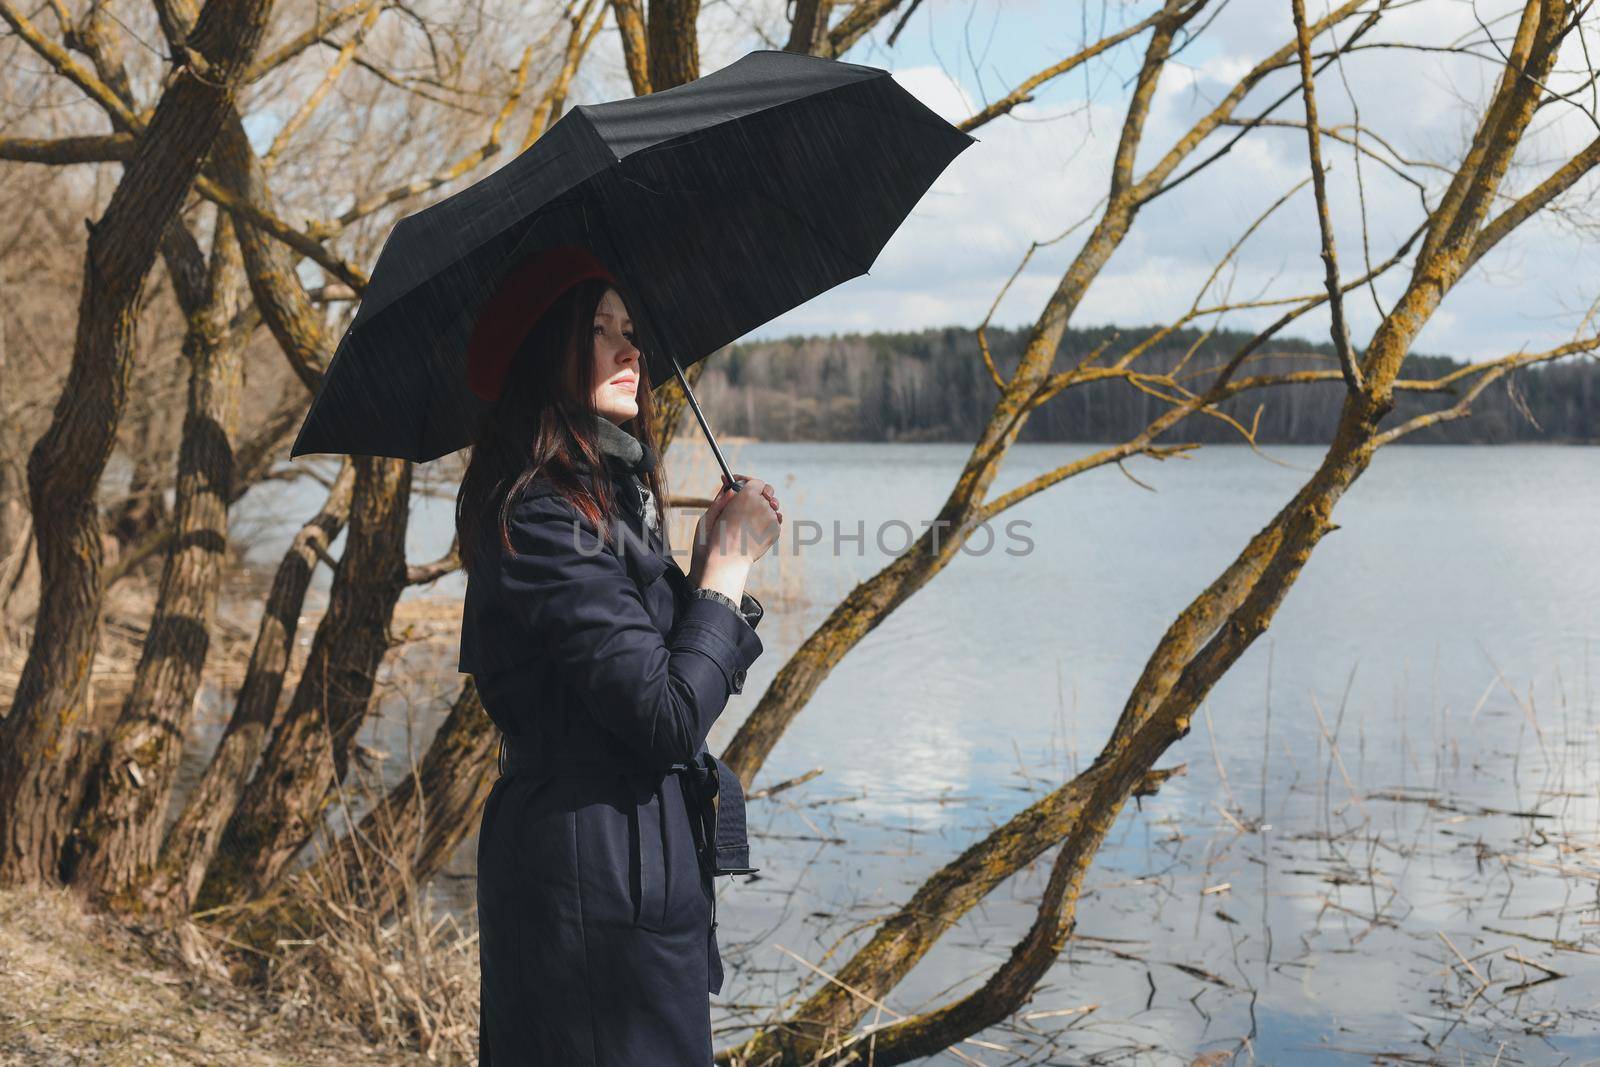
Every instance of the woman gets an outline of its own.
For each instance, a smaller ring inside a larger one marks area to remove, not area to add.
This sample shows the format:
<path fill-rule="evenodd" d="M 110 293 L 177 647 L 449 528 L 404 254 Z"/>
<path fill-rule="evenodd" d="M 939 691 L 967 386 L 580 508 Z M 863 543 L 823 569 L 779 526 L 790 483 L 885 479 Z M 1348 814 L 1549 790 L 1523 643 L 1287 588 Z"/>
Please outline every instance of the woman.
<path fill-rule="evenodd" d="M 494 1067 L 706 1067 L 712 1055 L 707 991 L 720 993 L 722 970 L 715 933 L 713 874 L 749 869 L 738 780 L 706 751 L 705 737 L 763 648 L 754 630 L 762 608 L 743 588 L 751 566 L 775 542 L 782 517 L 773 487 L 751 478 L 738 493 L 724 489 L 701 517 L 687 575 L 673 557 L 664 537 L 664 483 L 652 432 L 651 386 L 619 281 L 582 249 L 568 247 L 543 254 L 511 276 L 478 320 L 468 358 L 472 387 L 493 404 L 484 420 L 458 495 L 456 521 L 468 573 L 460 660 L 502 736 L 502 770 L 485 803 L 477 850 L 482 992 L 480 1063 Z"/>

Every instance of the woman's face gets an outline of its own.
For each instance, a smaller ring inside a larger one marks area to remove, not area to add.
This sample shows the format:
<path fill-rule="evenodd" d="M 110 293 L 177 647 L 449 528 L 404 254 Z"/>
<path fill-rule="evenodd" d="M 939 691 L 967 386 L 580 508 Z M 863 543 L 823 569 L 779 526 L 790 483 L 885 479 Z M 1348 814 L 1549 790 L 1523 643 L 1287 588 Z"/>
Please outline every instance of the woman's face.
<path fill-rule="evenodd" d="M 593 323 L 594 383 L 594 406 L 601 416 L 620 426 L 638 414 L 636 395 L 640 373 L 640 353 L 635 344 L 634 328 L 623 301 L 615 289 L 607 289 L 597 307 Z"/>

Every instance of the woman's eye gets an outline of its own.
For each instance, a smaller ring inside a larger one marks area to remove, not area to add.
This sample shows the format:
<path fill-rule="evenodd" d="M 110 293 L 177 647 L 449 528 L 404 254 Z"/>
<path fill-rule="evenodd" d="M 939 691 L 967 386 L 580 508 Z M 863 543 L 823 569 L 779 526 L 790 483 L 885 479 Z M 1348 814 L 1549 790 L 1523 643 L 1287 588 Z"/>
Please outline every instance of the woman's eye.
<path fill-rule="evenodd" d="M 630 344 L 637 345 L 637 340 L 635 332 L 631 331 L 623 331 L 622 335 Z M 605 332 L 606 327 L 602 324 L 596 323 L 592 330 L 597 334 L 601 334 Z"/>

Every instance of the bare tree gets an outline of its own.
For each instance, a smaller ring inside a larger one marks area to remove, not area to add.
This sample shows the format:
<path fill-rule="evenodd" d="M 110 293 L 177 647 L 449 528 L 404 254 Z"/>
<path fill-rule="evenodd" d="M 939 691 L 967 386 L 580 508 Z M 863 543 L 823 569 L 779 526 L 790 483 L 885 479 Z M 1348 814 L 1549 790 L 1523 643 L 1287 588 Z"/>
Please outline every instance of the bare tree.
<path fill-rule="evenodd" d="M 209 273 L 198 303 L 188 308 L 192 318 L 186 345 L 191 371 L 173 520 L 173 542 L 165 557 L 158 600 L 131 689 L 95 773 L 86 805 L 87 817 L 79 821 L 82 855 L 68 860 L 69 878 L 102 892 L 114 892 L 156 859 L 167 805 L 207 655 L 210 627 L 225 563 L 233 465 L 233 443 L 243 382 L 243 351 L 249 332 L 229 329 L 247 295 L 240 252 L 227 213 L 217 213 Z"/>
<path fill-rule="evenodd" d="M 351 743 L 367 711 L 378 666 L 388 648 L 388 621 L 406 581 L 404 539 L 409 511 L 410 462 L 362 457 L 357 459 L 347 550 L 335 574 L 328 609 L 316 631 L 302 680 L 285 717 L 277 726 L 226 832 L 239 847 L 219 854 L 212 863 L 198 903 L 207 906 L 257 895 L 270 886 L 310 839 L 330 791 L 346 774 Z"/>
<path fill-rule="evenodd" d="M 181 913 L 191 905 L 224 833 L 218 815 L 243 837 L 252 811 L 263 805 L 273 812 L 271 833 L 282 835 L 282 847 L 264 850 L 280 866 L 300 848 L 303 826 L 265 783 L 297 783 L 313 813 L 323 790 L 342 776 L 346 741 L 330 749 L 331 765 L 323 762 L 317 745 L 289 740 L 326 713 L 330 700 L 351 730 L 363 719 L 377 663 L 388 649 L 387 625 L 394 599 L 413 575 L 400 553 L 408 504 L 409 464 L 363 462 L 353 488 L 347 480 L 289 554 L 262 627 L 254 661 L 227 737 L 200 791 L 207 806 L 186 808 L 158 870 L 154 863 L 175 749 L 150 740 L 181 738 L 192 698 L 132 696 L 82 812 L 80 842 L 63 867 L 84 888 L 119 906 Z M 372 190 L 334 222 L 302 230 L 285 223 L 272 206 L 267 170 L 284 159 L 292 134 L 308 125 L 339 72 L 357 61 L 357 39 L 371 30 L 375 5 L 367 4 L 316 26 L 276 49 L 249 74 L 257 80 L 319 42 L 346 19 L 362 16 L 356 37 L 339 47 L 339 57 L 267 152 L 256 156 L 235 109 L 224 115 L 214 154 L 196 180 L 196 189 L 226 212 L 236 230 L 254 307 L 212 340 L 235 346 L 264 318 L 302 384 L 315 388 L 328 355 L 322 314 L 295 275 L 295 260 L 304 254 L 359 288 L 365 281 L 320 242 L 470 173 L 500 150 L 504 126 L 521 98 L 537 49 L 552 41 L 551 33 L 525 48 L 505 103 L 493 118 L 487 139 L 430 178 Z M 133 158 L 144 134 L 115 42 L 95 9 L 63 35 L 93 64 L 86 70 L 17 12 L 7 10 L 23 41 L 102 108 L 124 134 L 67 143 L 0 139 L 0 156 L 53 163 Z M 279 721 L 273 711 L 293 628 L 318 547 L 338 531 L 353 492 L 357 514 L 345 559 L 353 560 L 314 641 L 317 669 L 304 673 L 289 714 Z M 556 117 L 576 68 L 599 27 L 597 0 L 567 8 L 568 40 L 554 49 L 555 75 L 535 106 L 524 148 Z M 247 479 L 265 476 L 272 455 L 304 415 L 304 399 L 269 416 L 260 434 L 237 449 Z M 204 281 L 205 262 L 191 240 L 172 239 L 169 265 L 176 281 Z M 183 552 L 183 532 L 169 526 L 141 538 L 130 558 L 167 549 L 170 570 Z M 161 30 L 178 46 L 197 16 L 191 4 L 159 4 Z M 203 630 L 175 587 L 163 586 L 156 618 L 182 618 Z M 269 724 L 275 727 L 262 767 L 253 767 Z M 226 505 L 239 497 L 237 485 L 216 494 Z M 181 658 L 195 668 L 204 658 L 187 648 Z M 150 644 L 145 662 L 155 663 L 160 643 Z M 212 885 L 231 885 L 223 870 Z"/>
<path fill-rule="evenodd" d="M 356 467 L 346 459 L 319 512 L 300 529 L 277 568 L 262 616 L 244 682 L 236 697 L 235 709 L 202 778 L 188 797 L 162 845 L 158 863 L 137 884 L 141 910 L 156 914 L 187 915 L 193 908 L 205 876 L 263 747 L 282 718 L 276 713 L 306 593 L 318 561 L 348 521 Z"/>
<path fill-rule="evenodd" d="M 207 150 L 264 30 L 272 5 L 264 0 L 210 0 L 103 216 L 91 229 L 72 367 L 54 420 L 29 457 L 29 496 L 42 577 L 41 599 L 29 656 L 10 712 L 0 728 L 0 880 L 56 880 L 67 822 L 84 792 L 86 765 L 107 725 L 88 700 L 89 667 L 98 640 L 102 549 L 95 493 L 125 400 L 135 343 L 132 328 L 145 279 L 160 242 Z M 19 29 L 7 6 L 7 21 Z"/>

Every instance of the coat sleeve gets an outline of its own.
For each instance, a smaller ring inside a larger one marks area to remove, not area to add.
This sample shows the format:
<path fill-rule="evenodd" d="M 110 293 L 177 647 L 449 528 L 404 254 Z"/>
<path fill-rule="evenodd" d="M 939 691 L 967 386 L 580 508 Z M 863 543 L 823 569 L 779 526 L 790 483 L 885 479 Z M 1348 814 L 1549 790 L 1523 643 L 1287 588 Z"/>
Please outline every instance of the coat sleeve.
<path fill-rule="evenodd" d="M 763 649 L 753 628 L 723 604 L 696 598 L 679 612 L 672 632 L 664 637 L 652 621 L 635 582 L 613 543 L 602 546 L 597 530 L 563 498 L 547 495 L 520 501 L 508 518 L 512 552 L 503 555 L 498 578 L 514 613 L 601 726 L 649 760 L 664 765 L 693 760 L 732 693 L 742 690 L 745 672 Z"/>
<path fill-rule="evenodd" d="M 744 593 L 739 608 L 741 615 L 752 629 L 756 628 L 764 614 L 764 609 L 758 600 L 748 593 Z"/>

